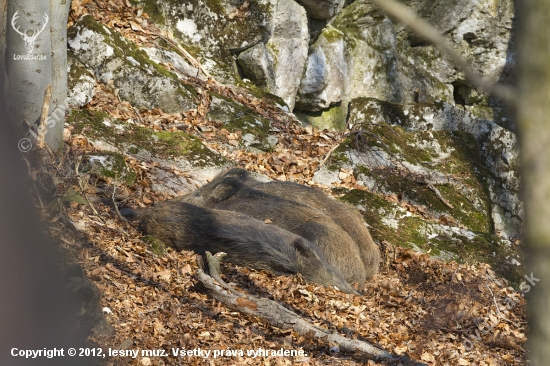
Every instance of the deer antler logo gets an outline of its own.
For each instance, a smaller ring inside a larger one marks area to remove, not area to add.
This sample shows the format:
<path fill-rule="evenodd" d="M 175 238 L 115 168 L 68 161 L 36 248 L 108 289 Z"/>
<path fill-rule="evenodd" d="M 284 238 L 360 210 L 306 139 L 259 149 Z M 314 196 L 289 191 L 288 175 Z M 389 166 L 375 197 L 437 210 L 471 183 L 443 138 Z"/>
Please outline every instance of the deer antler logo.
<path fill-rule="evenodd" d="M 38 37 L 46 27 L 49 19 L 48 15 L 44 14 L 43 18 L 43 22 L 42 29 L 38 30 L 32 30 L 32 35 L 27 35 L 28 29 L 23 32 L 19 31 L 19 26 L 16 26 L 16 22 L 19 17 L 17 10 L 12 17 L 11 24 L 14 30 L 19 34 L 20 34 L 25 43 L 25 47 L 28 54 L 32 53 L 33 49 L 34 49 L 35 43 Z"/>

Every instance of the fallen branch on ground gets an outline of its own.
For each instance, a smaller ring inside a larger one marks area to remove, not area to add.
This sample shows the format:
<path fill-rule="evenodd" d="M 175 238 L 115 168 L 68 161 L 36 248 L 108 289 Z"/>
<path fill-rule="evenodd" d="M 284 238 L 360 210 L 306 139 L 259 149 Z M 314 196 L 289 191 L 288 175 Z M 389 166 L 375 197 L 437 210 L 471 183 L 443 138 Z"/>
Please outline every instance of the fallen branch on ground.
<path fill-rule="evenodd" d="M 213 297 L 228 307 L 250 315 L 257 316 L 268 322 L 273 326 L 283 329 L 292 329 L 302 335 L 313 335 L 314 338 L 324 338 L 329 342 L 338 346 L 340 350 L 348 352 L 360 352 L 366 354 L 367 358 L 385 360 L 396 360 L 390 353 L 373 346 L 366 342 L 358 340 L 351 340 L 305 321 L 298 315 L 292 311 L 287 309 L 278 303 L 272 300 L 259 298 L 239 292 L 228 285 L 220 278 L 219 267 L 221 259 L 227 254 L 218 252 L 216 255 L 206 252 L 207 261 L 210 269 L 211 276 L 207 275 L 203 269 L 201 263 L 199 263 L 198 278 Z"/>

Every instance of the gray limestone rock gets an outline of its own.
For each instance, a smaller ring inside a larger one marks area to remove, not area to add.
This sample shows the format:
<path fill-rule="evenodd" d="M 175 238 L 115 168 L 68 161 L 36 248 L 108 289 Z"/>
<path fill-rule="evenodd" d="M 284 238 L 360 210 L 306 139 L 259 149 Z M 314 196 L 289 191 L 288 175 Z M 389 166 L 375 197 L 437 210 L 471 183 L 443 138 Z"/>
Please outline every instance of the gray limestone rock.
<path fill-rule="evenodd" d="M 510 118 L 505 111 L 485 94 L 477 91 L 465 81 L 464 76 L 434 47 L 399 23 L 389 19 L 367 0 L 357 0 L 348 5 L 325 26 L 311 46 L 296 103 L 296 108 L 301 111 L 310 112 L 328 111 L 330 106 L 359 97 L 370 97 L 391 102 L 402 103 L 445 101 L 452 104 L 461 104 L 477 116 L 486 116 L 492 113 L 505 120 Z M 407 1 L 407 5 L 449 37 L 452 45 L 479 73 L 492 80 L 509 80 L 515 62 L 513 41 L 511 34 L 513 15 L 513 5 L 512 0 L 498 2 L 461 0 L 456 2 L 436 1 Z"/>
<path fill-rule="evenodd" d="M 400 125 L 410 131 L 462 131 L 470 134 L 477 140 L 485 166 L 489 172 L 488 184 L 492 216 L 495 229 L 503 238 L 508 239 L 517 235 L 521 232 L 523 205 L 519 197 L 518 155 L 518 142 L 515 134 L 489 120 L 479 118 L 462 109 L 441 101 L 431 104 L 395 104 L 368 98 L 357 98 L 350 103 L 350 124 L 363 123 L 386 123 Z"/>
<path fill-rule="evenodd" d="M 86 105 L 93 97 L 96 84 L 95 80 L 81 63 L 69 52 L 68 57 L 69 70 L 68 75 L 68 86 L 67 105 L 74 107 L 80 107 Z"/>
<path fill-rule="evenodd" d="M 132 43 L 115 32 L 98 23 L 91 16 L 85 15 L 68 30 L 68 43 L 71 51 L 89 70 L 94 70 L 97 79 L 118 90 L 118 95 L 138 108 L 160 108 L 168 113 L 172 113 L 195 108 L 194 98 L 196 91 L 190 86 L 179 82 L 177 76 L 166 70 L 147 57 L 146 53 L 140 50 Z"/>
<path fill-rule="evenodd" d="M 270 68 L 270 60 L 264 43 L 261 42 L 244 51 L 238 56 L 237 61 L 245 77 L 252 81 L 255 85 L 266 88 L 273 88 L 273 83 L 272 68 Z"/>
<path fill-rule="evenodd" d="M 159 64 L 164 63 L 170 63 L 177 71 L 183 77 L 187 76 L 191 76 L 199 78 L 205 80 L 207 77 L 196 68 L 192 66 L 181 56 L 176 52 L 164 49 L 152 47 L 144 47 L 142 48 L 153 61 Z"/>
<path fill-rule="evenodd" d="M 238 82 L 237 55 L 242 55 L 238 61 L 248 79 L 257 82 L 269 92 L 282 98 L 292 111 L 308 51 L 309 35 L 306 10 L 293 0 L 263 0 L 252 2 L 238 2 L 223 0 L 217 2 L 202 0 L 190 0 L 183 5 L 178 0 L 161 0 L 154 3 L 139 1 L 152 8 L 151 12 L 159 25 L 180 38 L 185 48 L 197 50 L 196 57 L 200 57 L 203 67 L 219 81 L 234 84 Z M 265 46 L 265 55 L 260 47 Z"/>
<path fill-rule="evenodd" d="M 273 15 L 273 22 L 270 36 L 266 44 L 266 48 L 269 55 L 270 65 L 271 71 L 273 75 L 273 86 L 269 87 L 267 91 L 282 98 L 292 111 L 294 107 L 296 94 L 297 94 L 302 73 L 306 60 L 308 51 L 309 35 L 307 24 L 307 17 L 305 11 L 302 7 L 292 0 L 277 0 L 276 9 Z"/>

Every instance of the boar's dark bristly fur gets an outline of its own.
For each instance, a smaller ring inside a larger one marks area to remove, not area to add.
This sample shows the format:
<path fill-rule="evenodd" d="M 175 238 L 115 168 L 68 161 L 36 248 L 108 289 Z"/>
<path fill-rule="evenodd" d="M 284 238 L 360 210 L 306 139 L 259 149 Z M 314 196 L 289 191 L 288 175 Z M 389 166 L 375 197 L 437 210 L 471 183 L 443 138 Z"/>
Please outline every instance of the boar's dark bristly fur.
<path fill-rule="evenodd" d="M 379 247 L 373 240 L 369 232 L 359 211 L 350 205 L 329 197 L 320 189 L 290 182 L 275 181 L 267 182 L 261 182 L 253 178 L 250 173 L 243 169 L 239 168 L 233 168 L 217 176 L 212 182 L 214 185 L 216 181 L 221 180 L 226 177 L 233 177 L 238 179 L 247 185 L 257 190 L 303 204 L 320 211 L 334 220 L 354 241 L 358 245 L 361 256 L 365 266 L 367 279 L 372 277 L 378 270 L 380 260 Z"/>
<path fill-rule="evenodd" d="M 274 225 L 266 224 L 247 215 L 236 212 L 210 209 L 183 202 L 173 200 L 158 204 L 153 207 L 138 211 L 124 210 L 121 214 L 139 220 L 141 230 L 146 234 L 151 235 L 180 250 L 191 250 L 203 255 L 206 250 L 213 253 L 222 252 L 228 253 L 226 259 L 230 263 L 284 275 L 300 273 L 309 281 L 325 285 L 332 285 L 345 292 L 355 293 L 354 289 L 345 281 L 337 270 L 329 264 L 322 251 L 306 239 Z"/>
<path fill-rule="evenodd" d="M 270 220 L 274 225 L 300 236 L 317 245 L 325 255 L 329 263 L 337 269 L 345 280 L 352 284 L 357 282 L 360 287 L 364 285 L 367 273 L 358 247 L 348 234 L 328 216 L 319 210 L 292 200 L 266 193 L 248 186 L 239 177 L 229 176 L 222 176 L 205 185 L 193 193 L 176 199 L 209 208 L 240 212 L 262 221 Z"/>

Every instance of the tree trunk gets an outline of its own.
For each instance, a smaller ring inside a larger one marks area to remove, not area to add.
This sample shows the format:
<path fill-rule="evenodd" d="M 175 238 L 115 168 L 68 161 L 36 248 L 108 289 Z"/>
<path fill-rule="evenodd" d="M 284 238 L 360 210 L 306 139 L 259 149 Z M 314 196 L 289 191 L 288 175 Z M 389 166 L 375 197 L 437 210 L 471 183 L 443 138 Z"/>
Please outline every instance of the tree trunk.
<path fill-rule="evenodd" d="M 49 18 L 49 2 L 32 0 L 8 0 L 6 40 L 7 40 L 6 57 L 7 74 L 9 86 L 8 108 L 17 121 L 23 133 L 28 131 L 29 126 L 34 125 L 39 118 L 46 87 L 51 84 L 51 46 L 49 30 L 50 23 Z"/>
<path fill-rule="evenodd" d="M 62 140 L 62 134 L 66 107 L 67 87 L 67 52 L 66 48 L 67 38 L 67 20 L 70 7 L 70 0 L 53 0 L 47 1 L 25 0 L 7 0 L 7 17 L 3 19 L 6 31 L 6 43 L 5 57 L 7 69 L 7 89 L 9 93 L 8 107 L 10 112 L 15 119 L 23 134 L 28 132 L 31 126 L 35 126 L 31 135 L 37 138 L 37 130 L 36 126 L 39 120 L 46 88 L 52 84 L 52 96 L 49 107 L 49 117 L 45 126 L 45 142 L 54 150 L 58 148 Z"/>
<path fill-rule="evenodd" d="M 518 40 L 518 123 L 520 134 L 523 195 L 525 206 L 525 234 L 529 288 L 528 299 L 529 323 L 530 332 L 529 342 L 531 366 L 547 366 L 550 358 L 550 201 L 550 44 L 546 27 L 550 22 L 550 6 L 546 0 L 524 0 L 517 3 L 520 7 L 518 14 L 520 21 Z"/>
<path fill-rule="evenodd" d="M 65 113 L 67 108 L 66 100 L 68 91 L 67 78 L 67 24 L 70 7 L 70 0 L 50 0 L 51 27 L 50 31 L 51 37 L 52 61 L 52 109 L 50 109 L 50 116 L 48 119 L 48 128 L 45 142 L 51 147 L 55 149 L 59 146 L 62 140 Z"/>
<path fill-rule="evenodd" d="M 67 355 L 67 347 L 79 347 L 83 345 L 75 340 L 74 324 L 77 312 L 66 291 L 67 281 L 59 272 L 58 268 L 62 259 L 55 250 L 52 241 L 47 238 L 42 230 L 40 221 L 30 193 L 32 187 L 25 164 L 17 147 L 18 133 L 5 108 L 5 95 L 0 92 L 0 280 L 0 365 L 70 365 L 81 364 L 80 360 L 76 361 Z M 13 347 L 22 350 L 65 349 L 65 357 L 55 357 L 50 359 L 43 357 L 36 359 L 12 356 Z M 0 63 L 0 75 L 4 75 L 4 67 Z"/>

